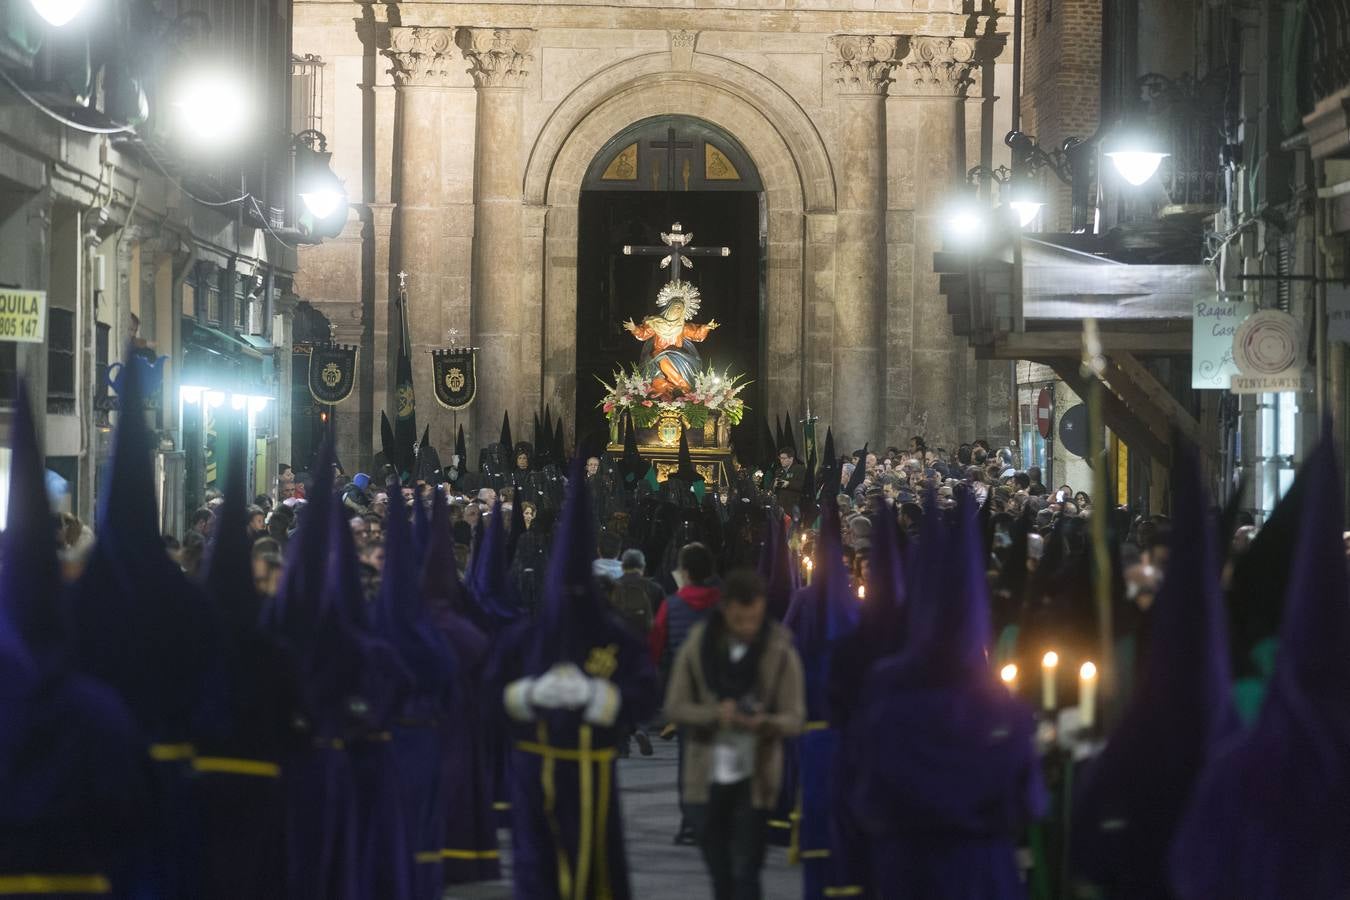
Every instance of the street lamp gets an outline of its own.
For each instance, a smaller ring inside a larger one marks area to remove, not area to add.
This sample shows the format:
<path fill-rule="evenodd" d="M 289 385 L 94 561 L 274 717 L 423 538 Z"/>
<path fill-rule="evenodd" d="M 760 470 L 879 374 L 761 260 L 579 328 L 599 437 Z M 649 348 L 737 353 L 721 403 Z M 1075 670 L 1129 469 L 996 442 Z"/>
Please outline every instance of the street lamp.
<path fill-rule="evenodd" d="M 205 69 L 185 74 L 172 104 L 176 112 L 180 134 L 188 142 L 202 149 L 212 150 L 239 143 L 246 134 L 251 118 L 251 106 L 247 92 L 237 77 L 221 70 Z"/>
<path fill-rule="evenodd" d="M 57 28 L 63 27 L 74 19 L 84 8 L 89 0 L 30 0 L 33 9 L 50 25 Z"/>
<path fill-rule="evenodd" d="M 1138 148 L 1131 144 L 1129 149 L 1112 150 L 1103 154 L 1111 160 L 1118 174 L 1134 187 L 1140 187 L 1152 178 L 1161 164 L 1171 154 Z"/>
<path fill-rule="evenodd" d="M 320 240 L 325 237 L 336 237 L 347 223 L 348 197 L 344 186 L 331 167 L 331 154 L 327 149 L 325 135 L 316 129 L 306 129 L 293 138 L 295 189 L 303 208 L 296 217 L 296 227 L 305 239 Z"/>
<path fill-rule="evenodd" d="M 981 243 L 985 236 L 988 223 L 987 211 L 975 202 L 973 198 L 966 197 L 955 202 L 947 211 L 943 218 L 945 230 L 954 243 L 968 247 Z"/>

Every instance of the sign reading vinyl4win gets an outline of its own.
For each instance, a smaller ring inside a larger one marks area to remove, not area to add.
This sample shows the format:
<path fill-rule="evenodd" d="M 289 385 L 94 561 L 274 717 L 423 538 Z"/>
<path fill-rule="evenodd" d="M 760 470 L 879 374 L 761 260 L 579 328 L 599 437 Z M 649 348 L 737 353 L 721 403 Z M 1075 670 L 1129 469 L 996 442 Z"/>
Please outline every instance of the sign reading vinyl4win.
<path fill-rule="evenodd" d="M 330 343 L 314 344 L 311 350 L 308 383 L 311 394 L 318 403 L 334 405 L 347 399 L 354 389 L 358 347 Z"/>
<path fill-rule="evenodd" d="M 9 289 L 0 289 L 0 341 L 43 343 L 45 338 L 47 296 L 45 291 L 25 291 Z"/>
<path fill-rule="evenodd" d="M 470 405 L 476 397 L 476 362 L 477 348 L 464 347 L 432 351 L 435 395 L 441 405 L 452 410 L 460 410 Z"/>

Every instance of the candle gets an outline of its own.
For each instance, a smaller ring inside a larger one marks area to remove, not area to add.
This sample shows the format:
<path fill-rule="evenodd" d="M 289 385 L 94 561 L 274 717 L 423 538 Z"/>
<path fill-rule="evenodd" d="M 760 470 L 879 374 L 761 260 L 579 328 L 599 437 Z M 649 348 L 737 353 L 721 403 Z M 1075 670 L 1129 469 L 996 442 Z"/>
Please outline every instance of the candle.
<path fill-rule="evenodd" d="M 1000 673 L 1000 678 L 1010 691 L 1015 691 L 1018 672 L 1018 666 L 1014 663 L 1008 663 L 1001 668 Z"/>
<path fill-rule="evenodd" d="M 857 596 L 860 601 L 865 600 L 865 585 L 860 584 L 857 589 Z"/>
<path fill-rule="evenodd" d="M 1056 695 L 1056 680 L 1059 657 L 1055 651 L 1051 650 L 1045 653 L 1042 660 L 1042 708 L 1049 711 L 1055 710 L 1057 704 Z"/>
<path fill-rule="evenodd" d="M 805 584 L 810 586 L 813 570 L 813 561 L 811 557 L 807 557 L 804 559 L 805 579 Z"/>
<path fill-rule="evenodd" d="M 1090 728 L 1094 725 L 1097 694 L 1098 676 L 1097 669 L 1094 663 L 1090 661 L 1085 661 L 1080 668 L 1079 709 L 1081 725 L 1085 729 Z"/>

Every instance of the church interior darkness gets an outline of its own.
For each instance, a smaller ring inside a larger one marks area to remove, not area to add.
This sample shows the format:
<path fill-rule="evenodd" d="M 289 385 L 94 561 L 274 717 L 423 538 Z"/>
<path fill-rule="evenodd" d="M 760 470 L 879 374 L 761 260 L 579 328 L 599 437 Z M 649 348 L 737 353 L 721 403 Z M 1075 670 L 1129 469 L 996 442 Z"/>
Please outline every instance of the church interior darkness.
<path fill-rule="evenodd" d="M 582 194 L 579 217 L 577 356 L 577 435 L 603 434 L 607 426 L 598 405 L 604 392 L 597 378 L 611 383 L 614 370 L 637 363 L 642 345 L 621 327 L 626 318 L 637 322 L 656 313 L 655 295 L 670 276 L 659 265 L 659 257 L 622 255 L 622 247 L 661 244 L 660 234 L 679 221 L 697 246 L 730 246 L 730 257 L 694 257 L 694 268 L 681 271 L 682 279 L 694 283 L 703 295 L 702 306 L 694 321 L 701 324 L 716 319 L 721 325 L 698 349 L 705 365 L 744 373 L 755 383 L 742 394 L 756 416 L 763 409 L 760 395 L 759 360 L 761 355 L 760 196 L 753 192 L 669 192 L 651 193 L 588 191 Z"/>

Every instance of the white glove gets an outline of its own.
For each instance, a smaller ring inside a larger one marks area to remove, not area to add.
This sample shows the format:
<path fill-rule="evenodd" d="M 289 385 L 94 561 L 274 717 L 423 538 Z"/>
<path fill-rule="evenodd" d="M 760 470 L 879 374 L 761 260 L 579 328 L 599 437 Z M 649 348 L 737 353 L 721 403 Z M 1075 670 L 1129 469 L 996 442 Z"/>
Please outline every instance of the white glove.
<path fill-rule="evenodd" d="M 504 691 L 503 700 L 504 706 L 508 714 L 515 720 L 521 722 L 529 722 L 535 718 L 531 705 L 531 695 L 534 689 L 535 680 L 530 678 L 521 678 L 508 685 Z"/>
<path fill-rule="evenodd" d="M 563 689 L 565 682 L 558 674 L 551 670 L 534 681 L 528 695 L 528 700 L 531 706 L 540 709 L 556 709 L 564 707 L 564 694 Z"/>
<path fill-rule="evenodd" d="M 591 697 L 585 708 L 584 717 L 587 722 L 606 727 L 613 726 L 621 707 L 621 694 L 613 683 L 603 679 L 590 679 Z"/>
<path fill-rule="evenodd" d="M 574 710 L 583 708 L 590 702 L 593 692 L 591 680 L 572 664 L 566 664 L 564 668 L 557 673 L 560 707 Z"/>

